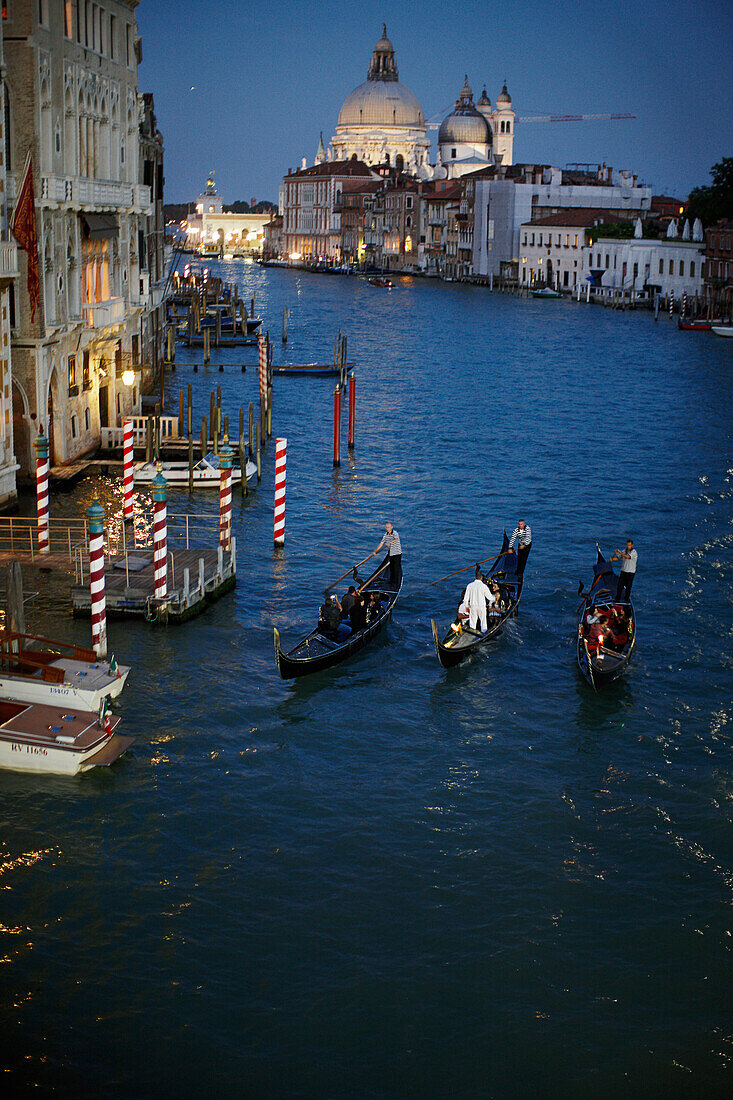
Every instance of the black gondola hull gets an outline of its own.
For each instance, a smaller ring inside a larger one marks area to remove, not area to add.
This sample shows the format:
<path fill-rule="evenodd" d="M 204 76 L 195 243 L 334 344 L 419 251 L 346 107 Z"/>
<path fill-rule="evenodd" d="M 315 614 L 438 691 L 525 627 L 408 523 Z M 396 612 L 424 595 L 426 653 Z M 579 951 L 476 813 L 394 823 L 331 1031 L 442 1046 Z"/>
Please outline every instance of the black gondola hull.
<path fill-rule="evenodd" d="M 488 575 L 502 583 L 509 584 L 513 592 L 510 598 L 508 607 L 499 616 L 495 616 L 491 625 L 484 634 L 466 631 L 459 635 L 449 628 L 441 643 L 435 622 L 431 620 L 434 642 L 438 658 L 442 666 L 447 669 L 455 667 L 471 654 L 482 648 L 495 639 L 502 633 L 506 621 L 516 614 L 522 591 L 516 579 L 516 569 L 514 569 L 514 580 L 509 580 L 511 573 L 507 576 L 507 570 L 503 567 L 509 565 L 516 566 L 516 559 L 508 554 L 508 537 L 504 530 L 501 551 L 497 562 Z"/>
<path fill-rule="evenodd" d="M 369 590 L 377 593 L 388 602 L 381 615 L 362 630 L 338 643 L 326 638 L 317 631 L 313 631 L 287 654 L 280 646 L 279 632 L 275 628 L 274 637 L 277 664 L 282 679 L 291 679 L 310 675 L 327 670 L 347 660 L 373 641 L 384 629 L 391 616 L 401 590 L 401 586 L 395 591 L 377 588 Z M 294 656 L 295 652 L 305 646 L 310 642 L 321 647 L 329 646 L 325 651 L 313 656 Z"/>
<path fill-rule="evenodd" d="M 614 597 L 618 578 L 614 573 L 611 563 L 606 561 L 598 547 L 594 583 L 583 604 L 577 628 L 576 658 L 579 671 L 591 688 L 596 691 L 609 686 L 623 677 L 627 670 L 635 647 L 636 635 L 636 615 L 632 601 L 616 601 Z M 595 655 L 589 652 L 584 635 L 583 624 L 586 614 L 596 608 L 610 607 L 622 606 L 628 609 L 629 631 L 629 638 L 624 648 L 614 655 L 603 654 Z"/>

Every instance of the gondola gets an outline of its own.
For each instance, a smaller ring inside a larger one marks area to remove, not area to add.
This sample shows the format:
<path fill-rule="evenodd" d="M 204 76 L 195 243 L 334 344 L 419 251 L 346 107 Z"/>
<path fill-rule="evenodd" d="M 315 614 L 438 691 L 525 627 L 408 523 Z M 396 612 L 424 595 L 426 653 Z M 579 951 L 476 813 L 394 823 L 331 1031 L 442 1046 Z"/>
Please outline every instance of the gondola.
<path fill-rule="evenodd" d="M 635 646 L 636 636 L 636 619 L 632 602 L 615 600 L 618 579 L 611 562 L 605 559 L 599 547 L 597 547 L 597 559 L 594 569 L 594 581 L 583 603 L 577 630 L 577 663 L 583 676 L 595 691 L 616 681 L 624 674 L 628 666 Z M 615 645 L 611 639 L 605 638 L 609 645 L 595 651 L 589 650 L 588 638 L 589 628 L 588 618 L 597 610 L 601 611 L 618 609 L 623 616 L 626 631 L 620 635 L 624 642 Z"/>
<path fill-rule="evenodd" d="M 517 558 L 515 554 L 508 552 L 508 537 L 504 530 L 501 550 L 496 562 L 490 571 L 489 576 L 497 581 L 502 593 L 502 608 L 497 612 L 488 611 L 487 631 L 483 633 L 463 626 L 458 631 L 451 625 L 441 643 L 435 621 L 431 619 L 434 642 L 438 659 L 444 668 L 454 667 L 471 653 L 482 647 L 495 638 L 502 632 L 506 620 L 515 614 L 521 595 L 521 590 L 516 571 Z"/>
<path fill-rule="evenodd" d="M 274 627 L 274 643 L 278 669 L 283 679 L 295 678 L 323 671 L 343 662 L 370 643 L 384 628 L 390 617 L 401 591 L 402 583 L 397 587 L 384 580 L 386 568 L 385 562 L 365 581 L 361 581 L 355 568 L 353 574 L 354 582 L 360 590 L 369 594 L 375 592 L 379 595 L 382 606 L 382 614 L 359 631 L 346 633 L 349 628 L 342 624 L 335 637 L 323 632 L 320 624 L 287 653 L 281 648 L 279 631 Z"/>

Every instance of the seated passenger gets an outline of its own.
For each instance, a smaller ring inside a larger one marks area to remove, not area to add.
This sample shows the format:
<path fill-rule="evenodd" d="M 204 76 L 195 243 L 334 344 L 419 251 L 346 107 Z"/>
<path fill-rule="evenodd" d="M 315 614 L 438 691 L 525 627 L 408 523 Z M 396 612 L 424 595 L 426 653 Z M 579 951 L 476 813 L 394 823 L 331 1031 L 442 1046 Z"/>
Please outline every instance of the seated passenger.
<path fill-rule="evenodd" d="M 470 618 L 470 612 L 465 599 L 465 588 L 464 591 L 464 595 L 457 611 L 456 620 L 451 624 L 454 631 L 459 634 L 462 632 L 463 624 Z"/>
<path fill-rule="evenodd" d="M 366 619 L 367 623 L 375 621 L 382 613 L 382 607 L 381 600 L 376 592 L 371 594 L 366 609 Z"/>
<path fill-rule="evenodd" d="M 494 607 L 497 612 L 503 610 L 505 605 L 503 595 L 497 582 L 493 579 L 489 581 L 489 586 L 495 598 L 495 603 Z"/>
<path fill-rule="evenodd" d="M 608 632 L 607 619 L 604 613 L 599 613 L 591 625 L 587 635 L 587 646 L 590 653 L 595 653 L 604 649 L 604 643 Z"/>
<path fill-rule="evenodd" d="M 341 606 L 335 594 L 326 595 L 325 601 L 320 610 L 319 628 L 326 633 L 335 633 L 339 626 L 341 619 Z"/>
<path fill-rule="evenodd" d="M 356 587 L 352 584 L 343 598 L 341 605 L 342 610 L 341 615 L 342 619 L 348 619 L 350 612 L 355 600 L 356 594 Z"/>
<path fill-rule="evenodd" d="M 350 622 L 353 633 L 363 629 L 366 624 L 366 607 L 364 598 L 360 593 L 356 593 L 355 600 L 350 612 Z"/>

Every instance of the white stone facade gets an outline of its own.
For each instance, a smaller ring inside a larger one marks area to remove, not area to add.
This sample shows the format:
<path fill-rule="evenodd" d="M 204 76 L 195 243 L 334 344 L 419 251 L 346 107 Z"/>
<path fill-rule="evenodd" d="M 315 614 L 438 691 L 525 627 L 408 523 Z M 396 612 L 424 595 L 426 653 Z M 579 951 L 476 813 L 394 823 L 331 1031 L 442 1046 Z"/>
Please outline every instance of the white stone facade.
<path fill-rule="evenodd" d="M 7 224 L 5 156 L 1 153 L 6 149 L 5 133 L 4 84 L 0 82 L 0 228 L 0 314 L 0 508 L 12 503 L 17 498 L 16 477 L 18 466 L 15 455 L 12 386 L 10 317 L 11 309 L 11 290 L 18 275 L 18 259 L 16 246 L 6 228 Z M 3 28 L 0 24 L 0 70 L 4 67 L 3 54 Z"/>
<path fill-rule="evenodd" d="M 690 298 L 703 295 L 703 267 L 705 255 L 705 243 L 670 239 L 651 240 L 642 238 L 620 239 L 603 238 L 600 234 L 584 251 L 584 276 L 592 275 L 594 285 L 599 287 L 601 295 L 620 290 L 653 296 L 657 292 L 666 298 L 671 292 L 678 302 L 685 293 Z"/>

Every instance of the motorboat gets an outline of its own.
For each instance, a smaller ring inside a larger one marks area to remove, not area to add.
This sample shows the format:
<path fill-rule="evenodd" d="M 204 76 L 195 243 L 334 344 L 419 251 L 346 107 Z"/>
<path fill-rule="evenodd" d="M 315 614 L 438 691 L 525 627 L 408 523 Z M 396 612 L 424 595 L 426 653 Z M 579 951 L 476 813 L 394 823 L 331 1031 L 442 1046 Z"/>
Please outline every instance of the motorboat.
<path fill-rule="evenodd" d="M 733 337 L 733 325 L 719 325 L 721 326 L 712 325 L 712 332 L 717 336 L 730 338 Z"/>
<path fill-rule="evenodd" d="M 542 299 L 558 299 L 562 296 L 559 292 L 550 287 L 546 287 L 532 291 L 532 297 Z"/>
<path fill-rule="evenodd" d="M 187 461 L 169 461 L 153 462 L 136 463 L 133 468 L 133 481 L 139 484 L 151 484 L 160 472 L 169 485 L 189 485 L 189 465 Z M 197 462 L 193 468 L 193 476 L 194 486 L 218 488 L 220 484 L 221 474 L 220 457 L 212 452 Z M 245 469 L 248 483 L 256 475 L 257 468 L 254 462 L 247 461 Z M 231 475 L 232 485 L 241 482 L 241 466 L 232 466 Z"/>
<path fill-rule="evenodd" d="M 53 706 L 12 699 L 0 699 L 0 767 L 27 772 L 75 775 L 94 767 L 110 765 L 129 748 L 135 739 L 114 733 L 121 719 L 111 716 L 108 711 L 96 712 L 66 708 L 61 700 Z"/>
<path fill-rule="evenodd" d="M 0 698 L 13 698 L 24 702 L 56 704 L 84 710 L 97 710 L 105 698 L 112 699 L 119 695 L 126 683 L 130 670 L 129 666 L 117 665 L 113 658 L 111 662 L 97 659 L 93 650 L 34 635 L 4 630 L 0 635 Z"/>

